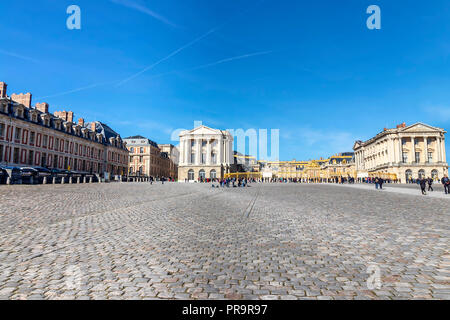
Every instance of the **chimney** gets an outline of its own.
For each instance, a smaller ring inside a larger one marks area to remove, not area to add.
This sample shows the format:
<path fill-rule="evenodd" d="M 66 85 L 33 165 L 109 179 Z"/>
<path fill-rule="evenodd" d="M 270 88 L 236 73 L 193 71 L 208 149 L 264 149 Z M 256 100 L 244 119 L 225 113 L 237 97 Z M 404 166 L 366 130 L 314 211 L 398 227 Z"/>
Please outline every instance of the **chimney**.
<path fill-rule="evenodd" d="M 78 121 L 78 125 L 82 127 L 84 127 L 84 119 L 83 118 L 79 118 Z"/>
<path fill-rule="evenodd" d="M 95 133 L 96 133 L 96 124 L 97 123 L 93 122 L 90 124 L 91 130 L 92 131 Z"/>
<path fill-rule="evenodd" d="M 68 113 L 65 111 L 56 111 L 55 113 L 54 111 L 54 116 L 55 116 L 65 121 L 67 121 Z"/>
<path fill-rule="evenodd" d="M 49 105 L 46 103 L 36 103 L 36 104 L 35 108 L 39 111 L 43 113 L 48 113 L 49 109 Z"/>
<path fill-rule="evenodd" d="M 67 115 L 67 121 L 73 123 L 74 115 L 75 114 L 71 111 L 69 111 Z"/>
<path fill-rule="evenodd" d="M 0 98 L 5 98 L 7 95 L 7 84 L 3 82 L 0 82 Z"/>
<path fill-rule="evenodd" d="M 22 93 L 20 94 L 12 94 L 11 98 L 12 100 L 25 106 L 26 107 L 30 108 L 31 107 L 31 103 L 32 97 L 31 93 L 22 94 Z"/>

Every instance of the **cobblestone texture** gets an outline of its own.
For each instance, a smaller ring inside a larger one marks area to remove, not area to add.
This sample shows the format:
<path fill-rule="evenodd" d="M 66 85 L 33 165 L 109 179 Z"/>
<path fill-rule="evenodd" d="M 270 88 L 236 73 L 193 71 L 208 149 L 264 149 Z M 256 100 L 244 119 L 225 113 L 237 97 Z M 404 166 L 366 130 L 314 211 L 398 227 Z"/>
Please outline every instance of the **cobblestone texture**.
<path fill-rule="evenodd" d="M 191 184 L 174 184 L 119 183 L 111 184 L 40 186 L 0 186 L 0 299 L 261 299 L 265 300 L 318 299 L 450 299 L 449 200 L 414 197 L 409 195 L 327 185 L 268 184 L 262 185 L 254 184 L 249 188 L 214 189 L 209 185 Z M 375 264 L 380 268 L 381 287 L 370 291 L 366 283 L 369 277 L 368 266 Z"/>

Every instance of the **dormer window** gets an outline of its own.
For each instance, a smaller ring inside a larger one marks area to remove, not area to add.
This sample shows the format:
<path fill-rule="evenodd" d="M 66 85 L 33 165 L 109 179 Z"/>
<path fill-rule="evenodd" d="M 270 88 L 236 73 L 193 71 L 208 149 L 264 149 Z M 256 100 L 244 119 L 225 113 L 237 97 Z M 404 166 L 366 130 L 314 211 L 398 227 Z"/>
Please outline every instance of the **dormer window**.
<path fill-rule="evenodd" d="M 23 118 L 23 113 L 24 115 L 23 109 L 19 108 L 17 108 L 16 115 L 16 117 Z"/>
<path fill-rule="evenodd" d="M 0 112 L 6 113 L 7 111 L 7 104 L 0 104 Z"/>

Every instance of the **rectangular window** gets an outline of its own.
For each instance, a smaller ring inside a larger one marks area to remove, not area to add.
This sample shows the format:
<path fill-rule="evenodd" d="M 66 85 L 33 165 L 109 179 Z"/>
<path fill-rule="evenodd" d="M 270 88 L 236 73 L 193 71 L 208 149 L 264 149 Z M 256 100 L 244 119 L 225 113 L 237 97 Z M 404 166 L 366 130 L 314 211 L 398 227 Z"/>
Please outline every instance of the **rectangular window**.
<path fill-rule="evenodd" d="M 15 140 L 20 140 L 21 138 L 21 128 L 17 128 L 16 126 L 15 135 Z"/>
<path fill-rule="evenodd" d="M 27 164 L 29 165 L 33 165 L 34 163 L 34 152 L 30 150 L 28 156 L 28 160 Z"/>
<path fill-rule="evenodd" d="M 5 129 L 5 125 L 1 123 L 0 124 L 0 137 L 4 137 Z"/>
<path fill-rule="evenodd" d="M 55 138 L 55 146 L 54 148 L 57 152 L 59 148 L 59 138 Z"/>
<path fill-rule="evenodd" d="M 14 148 L 13 157 L 13 163 L 14 163 L 18 164 L 19 162 L 19 155 L 20 151 L 19 148 Z"/>
<path fill-rule="evenodd" d="M 433 153 L 432 152 L 428 152 L 428 163 L 433 163 Z"/>
<path fill-rule="evenodd" d="M 0 164 L 3 160 L 3 157 L 4 149 L 3 145 L 0 145 Z"/>
<path fill-rule="evenodd" d="M 46 135 L 43 136 L 43 141 L 42 145 L 43 147 L 47 147 L 48 143 L 48 136 Z"/>
<path fill-rule="evenodd" d="M 207 143 L 207 141 L 203 140 L 202 141 L 202 147 L 206 147 Z"/>
<path fill-rule="evenodd" d="M 195 141 L 193 140 L 191 140 L 191 147 L 194 147 L 195 145 Z"/>
<path fill-rule="evenodd" d="M 216 164 L 217 160 L 216 154 L 214 153 L 212 153 L 211 158 L 212 164 Z"/>
<path fill-rule="evenodd" d="M 202 153 L 201 158 L 201 163 L 204 164 L 206 163 L 206 154 L 204 153 Z"/>
<path fill-rule="evenodd" d="M 30 132 L 30 144 L 34 145 L 35 141 L 35 132 Z"/>
<path fill-rule="evenodd" d="M 403 153 L 402 157 L 403 161 L 403 163 L 408 163 L 408 154 L 407 153 Z"/>
<path fill-rule="evenodd" d="M 45 162 L 47 162 L 46 159 L 46 153 L 43 153 L 41 157 L 41 165 L 42 167 L 46 167 L 47 163 Z"/>
<path fill-rule="evenodd" d="M 420 163 L 420 152 L 416 152 L 415 155 L 415 161 L 416 163 Z"/>
<path fill-rule="evenodd" d="M 195 155 L 193 152 L 191 155 L 191 159 L 190 163 L 192 164 L 195 163 Z"/>
<path fill-rule="evenodd" d="M 65 152 L 68 153 L 69 147 L 69 141 L 65 141 Z"/>

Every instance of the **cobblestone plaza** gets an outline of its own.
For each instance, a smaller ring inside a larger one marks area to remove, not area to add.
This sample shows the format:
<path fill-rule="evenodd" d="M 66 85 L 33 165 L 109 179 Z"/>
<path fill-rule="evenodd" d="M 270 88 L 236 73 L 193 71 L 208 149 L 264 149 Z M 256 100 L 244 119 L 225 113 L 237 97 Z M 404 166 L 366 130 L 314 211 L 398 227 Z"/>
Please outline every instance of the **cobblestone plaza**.
<path fill-rule="evenodd" d="M 248 188 L 213 188 L 208 184 L 182 184 L 117 183 L 111 184 L 17 186 L 0 186 L 0 299 L 414 299 L 450 299 L 449 206 L 450 200 L 443 197 L 421 197 L 418 190 L 411 189 L 411 194 L 370 190 L 354 187 L 313 184 L 253 184 Z M 373 268 L 379 271 L 380 286 L 370 290 L 368 284 Z"/>

